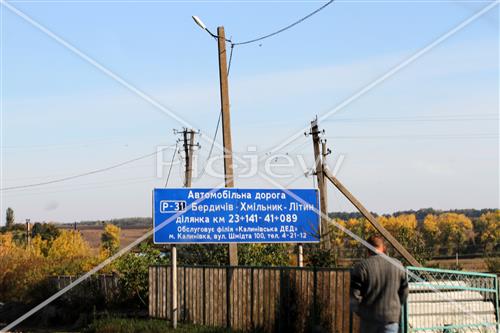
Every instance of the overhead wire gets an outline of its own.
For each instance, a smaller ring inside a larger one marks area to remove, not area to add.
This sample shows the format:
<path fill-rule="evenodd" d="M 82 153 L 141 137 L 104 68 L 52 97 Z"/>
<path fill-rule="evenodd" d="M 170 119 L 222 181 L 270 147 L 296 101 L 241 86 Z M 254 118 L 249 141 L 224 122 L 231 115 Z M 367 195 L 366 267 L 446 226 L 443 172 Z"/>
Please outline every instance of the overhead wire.
<path fill-rule="evenodd" d="M 121 179 L 109 181 L 87 183 L 83 184 L 71 185 L 72 186 L 63 185 L 59 187 L 45 187 L 36 189 L 29 191 L 11 191 L 1 194 L 10 198 L 17 197 L 44 195 L 58 193 L 81 191 L 91 190 L 105 188 L 115 187 L 138 183 L 143 184 L 146 182 L 151 182 L 155 181 L 156 177 L 154 176 L 150 176 L 148 177 L 138 177 L 125 179 Z"/>
<path fill-rule="evenodd" d="M 177 142 L 174 149 L 170 163 L 169 169 L 166 180 L 165 185 L 164 187 L 166 188 L 168 184 L 168 183 L 171 173 L 176 152 L 177 152 L 178 142 Z"/>
<path fill-rule="evenodd" d="M 21 185 L 5 187 L 0 188 L 0 191 L 5 191 L 18 189 L 35 187 L 58 183 L 67 181 L 91 175 L 108 171 L 136 161 L 150 157 L 159 153 L 161 151 L 155 151 L 155 152 L 140 156 L 136 158 L 106 167 L 70 176 L 43 182 Z M 234 47 L 240 45 L 245 45 L 253 43 L 272 37 L 292 28 L 324 9 L 336 0 L 331 0 L 307 15 L 292 23 L 276 31 L 260 37 L 241 42 L 232 42 L 231 38 L 225 41 L 230 43 L 230 54 L 229 58 L 228 71 L 227 75 L 229 76 L 233 55 Z M 212 144 L 203 173 L 204 173 L 208 160 L 211 156 L 213 150 L 215 139 L 219 129 L 222 111 L 221 109 L 217 123 L 216 130 L 214 134 L 214 140 L 212 140 Z M 171 163 L 165 186 L 168 184 L 168 180 L 170 176 L 172 165 Z M 216 38 L 218 37 L 211 33 L 212 37 Z M 175 157 L 175 149 L 173 155 Z"/>
<path fill-rule="evenodd" d="M 326 3 L 317 9 L 307 15 L 292 23 L 276 31 L 260 37 L 241 42 L 233 42 L 230 40 L 226 40 L 235 46 L 251 44 L 274 36 L 279 34 L 285 31 L 290 29 L 306 20 L 324 9 L 333 3 L 336 0 L 331 0 Z"/>
<path fill-rule="evenodd" d="M 498 115 L 494 114 L 466 114 L 464 115 L 442 115 L 424 116 L 402 117 L 370 117 L 348 118 L 334 118 L 326 121 L 331 122 L 407 122 L 435 122 L 458 121 L 474 121 L 495 120 L 499 120 Z"/>
<path fill-rule="evenodd" d="M 128 160 L 106 167 L 74 175 L 43 182 L 21 185 L 5 187 L 0 188 L 0 192 L 1 191 L 13 190 L 18 189 L 36 187 L 46 185 L 67 181 L 87 176 L 104 172 L 120 167 L 124 165 L 132 163 L 136 161 L 151 157 L 165 150 L 171 148 L 169 147 L 163 149 Z"/>
<path fill-rule="evenodd" d="M 184 184 L 185 182 L 185 174 L 182 168 L 180 168 L 178 169 L 179 175 L 179 179 L 181 179 L 181 183 Z M 179 161 L 179 162 L 181 165 L 185 165 L 185 160 L 182 156 L 180 149 L 178 151 L 177 149 L 177 154 Z"/>
<path fill-rule="evenodd" d="M 245 45 L 260 41 L 274 36 L 286 31 L 306 20 L 324 9 L 334 2 L 336 0 L 329 0 L 329 1 L 317 9 L 296 21 L 278 30 L 268 34 L 249 40 L 241 42 L 233 42 L 232 38 L 225 38 L 225 41 L 230 44 L 230 51 L 228 65 L 227 76 L 229 77 L 233 57 L 234 47 L 241 45 Z M 222 110 L 220 110 L 218 119 L 216 127 L 207 159 L 200 175 L 200 179 L 206 172 L 206 169 L 208 162 L 212 155 L 215 142 L 221 122 Z M 206 28 L 206 30 L 216 41 L 219 37 Z"/>
<path fill-rule="evenodd" d="M 499 133 L 481 133 L 477 134 L 473 134 L 446 135 L 434 135 L 430 134 L 426 135 L 425 134 L 415 135 L 408 134 L 396 135 L 375 135 L 355 136 L 357 135 L 349 136 L 327 136 L 327 138 L 332 139 L 340 140 L 347 139 L 493 139 L 499 137 Z"/>

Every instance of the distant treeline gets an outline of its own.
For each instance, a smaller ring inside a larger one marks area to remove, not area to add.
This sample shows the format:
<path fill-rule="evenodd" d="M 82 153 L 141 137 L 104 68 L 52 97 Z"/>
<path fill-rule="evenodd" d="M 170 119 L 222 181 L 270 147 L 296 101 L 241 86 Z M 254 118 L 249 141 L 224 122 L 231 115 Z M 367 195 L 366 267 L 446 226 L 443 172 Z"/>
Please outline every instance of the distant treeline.
<path fill-rule="evenodd" d="M 76 222 L 78 226 L 101 226 L 105 224 L 111 224 L 121 227 L 119 228 L 136 227 L 148 227 L 152 226 L 152 218 L 148 217 L 131 217 L 129 218 L 122 218 L 107 220 L 96 220 L 84 221 Z M 73 225 L 73 223 L 68 223 L 67 225 Z"/>
<path fill-rule="evenodd" d="M 496 209 L 486 208 L 488 209 L 465 209 L 443 210 L 439 210 L 431 208 L 422 208 L 424 209 L 414 210 L 398 211 L 391 214 L 382 214 L 382 215 L 372 212 L 375 217 L 383 216 L 387 217 L 392 216 L 396 217 L 402 215 L 414 215 L 419 223 L 423 222 L 426 216 L 430 214 L 435 215 L 439 215 L 445 213 L 449 213 L 462 214 L 472 220 L 478 218 L 482 215 L 487 213 L 496 211 Z M 113 224 L 121 228 L 134 227 L 150 227 L 152 224 L 152 218 L 148 217 L 131 217 L 129 218 L 122 218 L 107 220 L 94 220 L 75 222 L 80 226 L 101 226 L 104 224 Z M 362 215 L 358 212 L 330 212 L 329 217 L 345 220 L 362 218 Z M 73 223 L 68 223 L 67 225 L 73 225 Z"/>
<path fill-rule="evenodd" d="M 397 211 L 391 214 L 381 214 L 386 217 L 392 216 L 396 217 L 402 215 L 415 215 L 418 222 L 423 222 L 426 216 L 430 214 L 435 215 L 439 215 L 445 213 L 449 213 L 462 214 L 471 219 L 478 219 L 481 215 L 492 212 L 494 212 L 498 209 L 489 208 L 481 209 L 463 209 L 443 210 L 439 210 L 431 208 L 423 208 L 418 210 L 413 210 Z M 364 217 L 358 212 L 330 212 L 329 214 L 330 218 L 335 218 L 344 220 L 353 219 L 358 219 Z M 376 217 L 381 215 L 376 213 L 370 212 Z"/>

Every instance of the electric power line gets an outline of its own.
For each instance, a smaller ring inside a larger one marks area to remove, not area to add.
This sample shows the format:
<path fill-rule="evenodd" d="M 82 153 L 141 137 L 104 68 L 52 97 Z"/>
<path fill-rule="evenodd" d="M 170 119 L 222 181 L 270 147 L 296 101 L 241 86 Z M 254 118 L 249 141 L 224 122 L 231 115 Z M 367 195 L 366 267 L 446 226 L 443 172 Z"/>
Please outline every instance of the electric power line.
<path fill-rule="evenodd" d="M 230 43 L 230 51 L 228 65 L 227 75 L 229 78 L 233 56 L 234 47 L 239 45 L 243 45 L 252 43 L 266 39 L 281 33 L 299 24 L 322 10 L 328 6 L 336 0 L 329 0 L 327 3 L 305 16 L 289 25 L 274 32 L 260 37 L 242 42 L 233 42 L 231 37 L 230 39 L 225 38 L 226 42 Z M 206 172 L 206 167 L 210 158 L 212 154 L 216 138 L 220 124 L 222 110 L 221 110 L 218 118 L 216 128 L 207 159 L 204 166 L 202 171 L 200 177 Z M 207 30 L 211 36 L 216 39 L 219 37 Z"/>
<path fill-rule="evenodd" d="M 153 156 L 165 150 L 171 148 L 169 147 L 144 155 L 140 156 L 139 157 L 115 164 L 108 167 L 98 169 L 78 174 L 48 181 L 30 184 L 13 186 L 0 188 L 0 191 L 4 191 L 11 190 L 41 186 L 51 184 L 62 182 L 79 178 L 99 173 L 111 170 L 133 162 Z"/>
<path fill-rule="evenodd" d="M 222 114 L 222 112 L 219 112 L 219 114 L 216 127 L 213 138 L 212 139 L 212 143 L 210 148 L 209 153 L 204 164 L 204 166 L 200 174 L 199 178 L 200 178 L 206 173 L 206 169 L 208 165 L 208 163 L 211 157 L 213 151 L 214 145 L 218 132 L 220 125 Z"/>
<path fill-rule="evenodd" d="M 249 44 L 263 40 L 272 37 L 285 31 L 301 23 L 312 16 L 324 9 L 335 1 L 336 0 L 330 0 L 325 4 L 307 15 L 296 21 L 276 31 L 263 36 L 259 37 L 249 40 L 241 42 L 233 42 L 230 40 L 226 40 L 232 44 L 232 46 L 243 45 Z"/>
<path fill-rule="evenodd" d="M 149 182 L 155 181 L 156 176 L 150 176 L 148 177 L 141 177 L 131 178 L 109 181 L 87 183 L 68 186 L 64 185 L 60 187 L 38 188 L 37 190 L 33 190 L 22 192 L 18 192 L 14 191 L 5 193 L 3 195 L 10 197 L 8 198 L 29 196 L 45 195 L 49 194 L 70 192 L 91 190 L 98 189 L 123 186 L 133 184 L 143 184 L 146 182 L 151 181 Z"/>
<path fill-rule="evenodd" d="M 481 114 L 477 115 L 471 114 L 465 114 L 467 115 L 433 116 L 424 116 L 402 117 L 370 117 L 348 118 L 334 118 L 326 121 L 331 122 L 391 122 L 389 121 L 398 122 L 428 122 L 465 121 L 472 121 L 495 120 L 499 120 L 498 115 L 494 114 Z"/>
<path fill-rule="evenodd" d="M 165 185 L 164 187 L 166 188 L 167 187 L 170 176 L 172 169 L 173 163 L 177 149 L 178 143 L 176 143 L 172 156 L 169 169 L 166 180 Z"/>
<path fill-rule="evenodd" d="M 500 137 L 498 133 L 480 133 L 478 134 L 471 134 L 449 135 L 431 135 L 433 134 L 425 135 L 410 135 L 412 134 L 404 135 L 377 135 L 355 136 L 327 136 L 327 138 L 332 139 L 338 140 L 347 139 L 492 139 Z"/>
<path fill-rule="evenodd" d="M 236 45 L 232 44 L 231 44 L 230 48 L 230 52 L 228 64 L 227 77 L 229 77 L 229 75 L 231 67 L 232 60 L 234 47 Z"/>

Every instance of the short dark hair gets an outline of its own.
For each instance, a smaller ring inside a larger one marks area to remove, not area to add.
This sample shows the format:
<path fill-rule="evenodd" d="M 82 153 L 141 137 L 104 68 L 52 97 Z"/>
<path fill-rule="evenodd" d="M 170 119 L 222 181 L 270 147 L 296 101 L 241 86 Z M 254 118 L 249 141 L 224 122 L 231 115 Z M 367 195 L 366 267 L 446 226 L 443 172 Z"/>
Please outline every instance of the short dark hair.
<path fill-rule="evenodd" d="M 368 243 L 372 246 L 376 248 L 383 247 L 385 246 L 385 242 L 383 237 L 379 235 L 371 235 L 367 240 Z"/>

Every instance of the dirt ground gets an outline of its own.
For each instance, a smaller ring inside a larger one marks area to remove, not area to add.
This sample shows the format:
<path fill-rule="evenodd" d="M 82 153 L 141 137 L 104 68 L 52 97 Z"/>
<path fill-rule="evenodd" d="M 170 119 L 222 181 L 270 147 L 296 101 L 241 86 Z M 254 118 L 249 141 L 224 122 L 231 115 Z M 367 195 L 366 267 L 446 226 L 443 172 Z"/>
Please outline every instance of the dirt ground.
<path fill-rule="evenodd" d="M 486 272 L 489 270 L 485 262 L 482 258 L 464 259 L 459 258 L 458 262 L 461 267 L 461 269 L 465 271 Z M 456 259 L 441 259 L 439 260 L 433 260 L 428 262 L 428 266 L 432 266 L 439 263 L 439 268 L 446 269 L 454 269 L 456 266 Z"/>
<path fill-rule="evenodd" d="M 82 227 L 77 227 L 83 237 L 89 244 L 93 249 L 99 249 L 101 235 L 103 231 L 103 227 L 97 226 L 86 226 Z M 125 247 L 144 234 L 150 229 L 142 227 L 143 228 L 127 228 L 121 229 L 120 248 Z"/>

